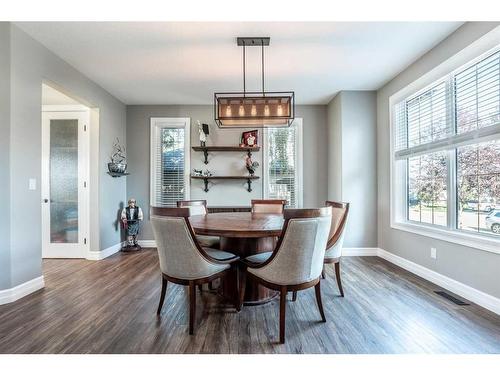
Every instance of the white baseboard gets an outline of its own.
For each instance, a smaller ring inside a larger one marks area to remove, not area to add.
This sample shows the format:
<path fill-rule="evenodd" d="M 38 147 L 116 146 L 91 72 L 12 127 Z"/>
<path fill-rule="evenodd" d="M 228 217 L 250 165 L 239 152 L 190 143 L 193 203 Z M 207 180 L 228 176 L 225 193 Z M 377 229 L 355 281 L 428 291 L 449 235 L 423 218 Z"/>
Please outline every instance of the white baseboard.
<path fill-rule="evenodd" d="M 485 293 L 481 291 L 422 266 L 418 264 L 389 252 L 382 249 L 378 249 L 378 256 L 402 268 L 442 287 L 468 300 L 493 312 L 500 315 L 500 299 Z"/>
<path fill-rule="evenodd" d="M 365 248 L 351 247 L 353 248 L 344 247 L 342 250 L 342 256 L 377 256 L 378 254 L 378 248 L 371 248 L 367 247 Z"/>
<path fill-rule="evenodd" d="M 88 260 L 101 260 L 106 258 L 116 253 L 122 249 L 123 243 L 119 243 L 100 251 L 89 251 L 86 258 Z"/>
<path fill-rule="evenodd" d="M 138 244 L 142 247 L 147 248 L 155 248 L 156 246 L 156 241 L 154 240 L 138 240 Z"/>
<path fill-rule="evenodd" d="M 0 290 L 0 305 L 10 303 L 15 301 L 19 299 L 40 289 L 44 288 L 44 280 L 43 276 L 41 276 L 24 283 L 9 289 Z"/>

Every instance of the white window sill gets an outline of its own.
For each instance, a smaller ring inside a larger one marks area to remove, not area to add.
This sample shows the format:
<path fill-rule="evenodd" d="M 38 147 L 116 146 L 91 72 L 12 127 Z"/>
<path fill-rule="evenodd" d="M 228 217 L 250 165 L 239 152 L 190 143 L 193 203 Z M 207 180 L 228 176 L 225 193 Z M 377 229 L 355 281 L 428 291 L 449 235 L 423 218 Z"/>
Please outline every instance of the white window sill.
<path fill-rule="evenodd" d="M 471 234 L 453 230 L 436 228 L 434 227 L 407 222 L 391 222 L 391 228 L 408 232 L 456 244 L 473 248 L 498 254 L 500 254 L 500 239 L 490 238 L 492 237 Z"/>

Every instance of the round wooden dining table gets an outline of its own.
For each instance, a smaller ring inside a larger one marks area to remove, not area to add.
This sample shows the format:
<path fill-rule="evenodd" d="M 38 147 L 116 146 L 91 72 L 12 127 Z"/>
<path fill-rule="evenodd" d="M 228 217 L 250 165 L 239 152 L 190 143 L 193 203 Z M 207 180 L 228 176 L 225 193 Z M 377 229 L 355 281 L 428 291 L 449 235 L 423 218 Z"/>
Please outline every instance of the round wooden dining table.
<path fill-rule="evenodd" d="M 189 220 L 194 231 L 197 235 L 207 235 L 220 237 L 220 250 L 230 252 L 238 256 L 242 259 L 259 253 L 273 251 L 282 230 L 284 222 L 284 215 L 276 214 L 255 213 L 245 212 L 230 212 L 226 213 L 211 213 L 204 215 L 192 215 Z M 244 301 L 244 305 L 254 305 L 268 302 L 276 296 L 277 292 L 270 290 L 247 279 Z M 237 296 L 238 290 L 238 275 L 227 277 L 222 281 L 219 289 L 222 295 L 231 300 Z"/>

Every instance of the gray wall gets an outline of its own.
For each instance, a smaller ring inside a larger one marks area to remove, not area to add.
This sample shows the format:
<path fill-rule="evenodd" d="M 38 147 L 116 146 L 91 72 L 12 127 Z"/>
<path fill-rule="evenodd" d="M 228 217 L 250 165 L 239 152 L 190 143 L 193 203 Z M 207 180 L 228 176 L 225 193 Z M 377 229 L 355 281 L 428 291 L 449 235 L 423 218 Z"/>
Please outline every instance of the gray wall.
<path fill-rule="evenodd" d="M 10 183 L 10 158 L 9 154 L 10 146 L 9 142 L 10 138 L 10 25 L 5 22 L 0 22 L 0 122 L 0 197 L 2 197 L 2 207 L 3 213 L 0 218 L 0 290 L 10 288 Z"/>
<path fill-rule="evenodd" d="M 11 53 L 10 57 L 11 71 L 11 140 L 10 145 L 11 213 L 10 218 L 11 232 L 11 287 L 41 276 L 41 199 L 40 192 L 41 170 L 41 85 L 43 80 L 53 83 L 69 92 L 86 104 L 100 109 L 99 148 L 99 197 L 92 197 L 94 204 L 99 204 L 100 238 L 100 250 L 120 242 L 120 234 L 116 222 L 117 209 L 126 196 L 126 179 L 114 179 L 106 175 L 106 162 L 114 140 L 118 136 L 124 143 L 126 139 L 126 106 L 104 90 L 15 26 L 10 24 Z M 28 190 L 28 178 L 37 178 L 37 191 Z"/>
<path fill-rule="evenodd" d="M 197 125 L 197 120 L 210 124 L 210 135 L 206 145 L 238 145 L 242 129 L 220 129 L 213 123 L 213 107 L 209 105 L 181 105 L 147 106 L 127 106 L 127 150 L 129 175 L 127 179 L 127 196 L 136 198 L 144 210 L 145 218 L 140 237 L 144 239 L 154 239 L 149 221 L 150 157 L 150 117 L 191 117 L 191 146 L 199 145 Z M 327 159 L 320 156 L 327 154 L 326 106 L 298 106 L 296 116 L 303 119 L 303 135 L 304 207 L 311 207 L 323 204 L 327 196 Z M 203 190 L 203 181 L 191 181 L 191 199 L 206 199 L 209 205 L 249 205 L 251 198 L 262 198 L 262 178 L 251 185 L 253 192 L 247 193 L 244 182 L 222 181 L 210 187 L 210 191 L 206 194 Z M 203 153 L 191 151 L 191 168 L 209 169 L 218 174 L 247 174 L 244 165 L 245 153 L 211 153 L 208 166 L 203 163 Z M 262 164 L 263 149 L 253 154 L 253 159 Z M 256 175 L 261 175 L 259 168 Z"/>
<path fill-rule="evenodd" d="M 377 172 L 376 157 L 377 153 L 376 136 L 376 93 L 372 91 L 342 91 L 333 98 L 328 107 L 328 124 L 329 141 L 332 146 L 329 150 L 329 189 L 328 194 L 330 199 L 350 202 L 350 209 L 345 238 L 345 247 L 377 247 Z"/>
<path fill-rule="evenodd" d="M 377 133 L 378 155 L 377 159 L 378 179 L 378 243 L 380 248 L 390 252 L 494 296 L 500 298 L 500 284 L 499 279 L 500 255 L 450 243 L 390 228 L 390 150 L 389 97 L 417 79 L 467 46 L 497 26 L 498 22 L 486 23 L 470 22 L 467 23 L 380 89 L 377 94 Z M 437 260 L 430 258 L 430 246 L 437 248 Z"/>
<path fill-rule="evenodd" d="M 328 104 L 327 114 L 328 130 L 328 200 L 338 201 L 342 200 L 342 115 L 341 96 L 339 92 Z"/>

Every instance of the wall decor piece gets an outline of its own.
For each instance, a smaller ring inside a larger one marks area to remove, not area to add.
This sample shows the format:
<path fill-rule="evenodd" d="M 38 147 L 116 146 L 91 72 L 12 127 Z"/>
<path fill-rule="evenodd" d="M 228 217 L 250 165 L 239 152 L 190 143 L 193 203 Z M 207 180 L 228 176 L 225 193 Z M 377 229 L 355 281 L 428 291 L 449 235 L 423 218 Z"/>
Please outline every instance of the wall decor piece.
<path fill-rule="evenodd" d="M 240 146 L 243 147 L 257 147 L 258 145 L 258 130 L 253 130 L 251 131 L 247 131 L 242 133 L 241 141 Z"/>
<path fill-rule="evenodd" d="M 206 145 L 207 136 L 209 135 L 209 125 L 204 123 L 202 125 L 199 120 L 197 121 L 199 134 L 200 144 L 201 147 L 205 147 Z"/>
<path fill-rule="evenodd" d="M 288 127 L 293 122 L 295 114 L 295 99 L 294 92 L 275 92 L 265 91 L 264 76 L 264 47 L 270 44 L 270 37 L 237 37 L 237 45 L 243 47 L 243 92 L 236 92 L 214 93 L 214 115 L 216 124 L 221 128 L 232 128 L 253 126 L 262 127 Z M 262 81 L 262 92 L 246 92 L 246 47 L 261 47 Z"/>
<path fill-rule="evenodd" d="M 108 163 L 108 174 L 114 177 L 119 177 L 124 176 L 130 174 L 126 172 L 127 166 L 125 152 L 125 147 L 121 145 L 119 139 L 116 137 L 116 141 L 113 146 L 113 151 L 110 157 L 110 163 Z"/>
<path fill-rule="evenodd" d="M 247 169 L 251 176 L 252 176 L 255 174 L 255 170 L 259 167 L 259 163 L 257 161 L 253 161 L 251 157 L 247 155 L 245 164 Z"/>

